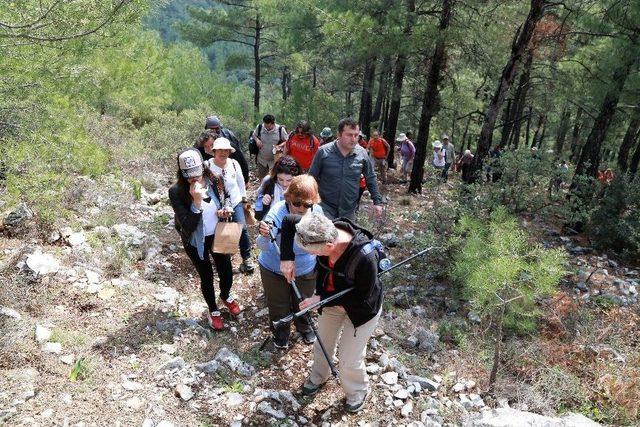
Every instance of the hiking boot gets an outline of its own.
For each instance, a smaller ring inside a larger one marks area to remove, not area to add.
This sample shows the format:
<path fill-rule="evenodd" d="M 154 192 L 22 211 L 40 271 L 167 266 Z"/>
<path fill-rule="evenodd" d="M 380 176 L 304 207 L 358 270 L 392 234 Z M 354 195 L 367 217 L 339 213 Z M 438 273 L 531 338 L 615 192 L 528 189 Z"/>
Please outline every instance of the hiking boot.
<path fill-rule="evenodd" d="M 284 324 L 277 327 L 274 332 L 273 340 L 274 346 L 278 349 L 287 349 L 290 335 L 290 324 Z"/>
<path fill-rule="evenodd" d="M 251 274 L 253 273 L 255 269 L 255 265 L 251 259 L 247 258 L 240 264 L 239 269 L 240 272 L 246 274 Z"/>
<path fill-rule="evenodd" d="M 310 379 L 311 378 L 307 378 L 304 383 L 302 389 L 302 394 L 305 396 L 313 396 L 318 393 L 318 392 L 324 385 L 324 383 L 319 385 L 314 384 Z"/>
<path fill-rule="evenodd" d="M 284 350 L 288 349 L 288 337 L 285 338 L 281 337 L 275 336 L 273 338 L 273 343 L 275 348 L 280 350 Z"/>
<path fill-rule="evenodd" d="M 232 315 L 236 316 L 240 314 L 241 310 L 240 306 L 234 298 L 230 296 L 227 300 L 222 299 L 222 301 Z"/>
<path fill-rule="evenodd" d="M 209 325 L 213 330 L 217 330 L 218 331 L 223 329 L 224 325 L 223 320 L 219 311 L 214 311 L 207 315 Z"/>
<path fill-rule="evenodd" d="M 370 395 L 372 389 L 368 388 L 366 393 L 362 400 L 358 402 L 350 404 L 346 402 L 345 401 L 344 407 L 345 411 L 349 412 L 350 413 L 356 413 L 363 409 Z"/>
<path fill-rule="evenodd" d="M 313 330 L 310 330 L 306 331 L 300 332 L 301 335 L 304 343 L 308 345 L 313 344 L 316 340 L 316 336 Z"/>

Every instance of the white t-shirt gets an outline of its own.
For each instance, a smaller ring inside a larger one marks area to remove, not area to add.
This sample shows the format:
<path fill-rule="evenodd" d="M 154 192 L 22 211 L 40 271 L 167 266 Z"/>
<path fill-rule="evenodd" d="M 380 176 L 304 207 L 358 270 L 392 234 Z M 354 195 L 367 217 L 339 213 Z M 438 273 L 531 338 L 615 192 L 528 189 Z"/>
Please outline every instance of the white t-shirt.
<path fill-rule="evenodd" d="M 433 164 L 437 167 L 443 167 L 445 166 L 445 162 L 446 154 L 444 149 L 443 149 L 439 152 L 434 151 Z M 439 156 L 441 155 L 442 157 Z"/>
<path fill-rule="evenodd" d="M 203 222 L 204 228 L 204 235 L 207 236 L 213 235 L 215 233 L 215 229 L 218 222 L 217 207 L 213 199 L 211 202 L 207 202 L 203 201 L 201 205 Z"/>
<path fill-rule="evenodd" d="M 236 160 L 228 158 L 224 169 L 220 168 L 215 164 L 213 159 L 208 160 L 209 168 L 214 172 L 222 177 L 224 181 L 225 189 L 228 194 L 230 199 L 231 207 L 235 207 L 239 203 L 240 203 L 243 197 L 246 197 L 246 189 L 244 180 L 240 166 Z"/>

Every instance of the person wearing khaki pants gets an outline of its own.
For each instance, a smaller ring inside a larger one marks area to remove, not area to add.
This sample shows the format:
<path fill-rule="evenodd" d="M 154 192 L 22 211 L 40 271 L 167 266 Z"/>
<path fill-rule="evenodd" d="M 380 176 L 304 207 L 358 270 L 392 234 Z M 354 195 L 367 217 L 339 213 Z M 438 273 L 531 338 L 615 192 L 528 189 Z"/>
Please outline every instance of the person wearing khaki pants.
<path fill-rule="evenodd" d="M 340 361 L 339 372 L 339 379 L 346 396 L 347 404 L 356 404 L 364 400 L 369 390 L 369 381 L 366 371 L 365 362 L 367 344 L 378 323 L 381 311 L 377 313 L 375 317 L 357 328 L 353 326 L 344 308 L 340 306 L 322 308 L 322 314 L 318 320 L 318 330 L 322 341 L 330 355 L 334 355 L 337 345 L 339 349 L 338 356 Z M 317 342 L 314 346 L 314 363 L 308 380 L 313 384 L 322 385 L 329 379 L 331 372 L 328 364 Z"/>
<path fill-rule="evenodd" d="M 304 309 L 348 288 L 353 289 L 342 296 L 327 303 L 321 308 L 318 320 L 318 339 L 314 347 L 314 357 L 312 371 L 302 387 L 302 393 L 307 396 L 315 395 L 329 378 L 331 371 L 327 358 L 333 358 L 338 347 L 340 383 L 345 393 L 345 411 L 358 413 L 365 405 L 370 392 L 365 362 L 367 344 L 378 322 L 381 312 L 383 294 L 381 282 L 378 277 L 378 253 L 366 249 L 374 238 L 370 232 L 345 218 L 339 218 L 332 221 L 318 213 L 308 213 L 301 217 L 288 216 L 284 218 L 281 230 L 281 264 L 280 269 L 287 280 L 293 280 L 298 261 L 293 250 L 293 242 L 308 253 L 317 256 L 316 295 L 305 299 L 298 305 Z M 320 342 L 325 346 L 328 356 L 323 355 Z"/>

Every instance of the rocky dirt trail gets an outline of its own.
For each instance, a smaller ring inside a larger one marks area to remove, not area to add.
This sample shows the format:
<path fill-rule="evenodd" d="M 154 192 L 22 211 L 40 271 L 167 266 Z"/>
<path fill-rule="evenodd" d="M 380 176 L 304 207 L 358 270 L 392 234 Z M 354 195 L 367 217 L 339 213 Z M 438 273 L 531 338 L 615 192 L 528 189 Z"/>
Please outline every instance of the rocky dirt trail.
<path fill-rule="evenodd" d="M 369 346 L 367 361 L 373 392 L 369 405 L 358 415 L 347 415 L 342 409 L 342 391 L 335 380 L 313 399 L 301 397 L 299 391 L 311 363 L 311 348 L 296 340 L 288 352 L 277 352 L 267 344 L 262 352 L 260 348 L 268 336 L 267 315 L 258 272 L 250 276 L 235 274 L 233 290 L 245 310 L 236 320 L 224 312 L 227 329 L 217 334 L 209 329 L 203 316 L 206 310 L 196 275 L 182 249 L 172 223 L 173 216 L 165 194 L 170 183 L 169 174 L 155 174 L 133 192 L 130 183 L 113 175 L 96 181 L 79 176 L 67 202 L 74 213 L 61 224 L 46 230 L 35 228 L 30 207 L 21 205 L 4 215 L 4 235 L 0 239 L 0 425 L 120 425 L 124 426 L 295 425 L 339 426 L 390 425 L 419 426 L 462 425 L 511 425 L 499 421 L 532 418 L 532 425 L 596 425 L 581 415 L 571 414 L 562 418 L 547 418 L 509 408 L 507 400 L 498 402 L 498 411 L 489 409 L 481 396 L 478 373 L 464 364 L 464 355 L 442 342 L 433 319 L 459 312 L 465 322 L 474 325 L 478 316 L 465 312 L 464 303 L 452 296 L 441 274 L 428 259 L 401 268 L 384 281 L 387 287 L 384 316 Z M 434 199 L 433 193 L 411 199 L 403 195 L 399 185 L 390 184 L 385 191 L 390 202 L 383 221 L 377 224 L 363 217 L 381 236 L 396 261 L 427 246 L 430 238 L 424 223 L 428 210 L 441 209 L 446 200 Z M 615 304 L 632 305 L 637 302 L 637 271 L 618 266 L 614 261 L 593 255 L 550 229 L 543 237 L 550 245 L 565 244 L 575 256 L 573 262 L 582 268 L 575 286 L 575 298 L 607 297 Z M 596 263 L 598 271 L 586 268 Z"/>

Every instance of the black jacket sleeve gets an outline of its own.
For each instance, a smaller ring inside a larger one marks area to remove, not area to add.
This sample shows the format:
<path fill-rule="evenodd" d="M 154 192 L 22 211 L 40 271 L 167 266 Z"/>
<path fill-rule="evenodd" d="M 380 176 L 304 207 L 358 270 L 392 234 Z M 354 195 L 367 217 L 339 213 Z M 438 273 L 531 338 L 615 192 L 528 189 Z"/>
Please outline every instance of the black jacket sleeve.
<path fill-rule="evenodd" d="M 224 129 L 223 134 L 230 142 L 232 146 L 236 151 L 229 156 L 238 162 L 241 168 L 245 183 L 249 183 L 249 166 L 247 161 L 243 153 L 240 142 L 232 131 L 228 129 Z"/>
<path fill-rule="evenodd" d="M 281 257 L 280 256 L 281 261 L 291 261 L 295 260 L 295 256 L 293 248 L 294 239 L 296 230 L 295 225 L 301 220 L 302 216 L 294 214 L 288 214 L 283 219 L 281 226 L 281 241 L 280 245 Z"/>
<path fill-rule="evenodd" d="M 180 224 L 181 233 L 185 238 L 191 235 L 196 229 L 203 213 L 195 213 L 191 211 L 190 205 L 186 205 L 180 196 L 178 186 L 172 186 L 169 190 L 169 195 L 170 203 L 174 211 L 176 223 Z"/>

